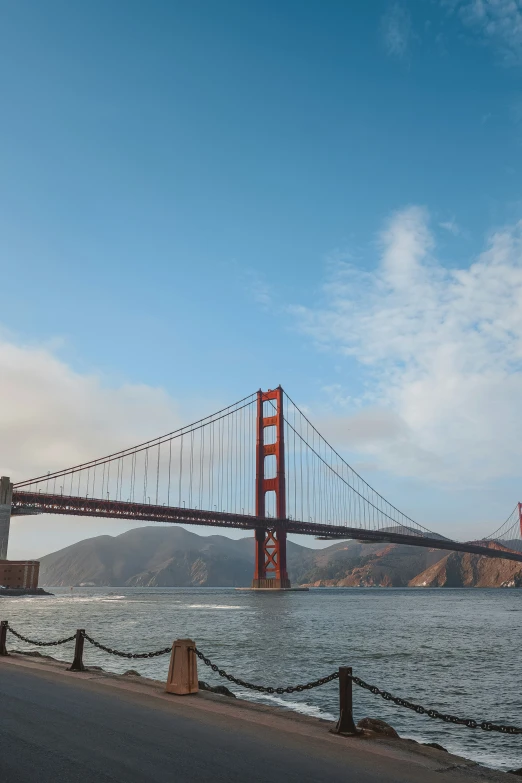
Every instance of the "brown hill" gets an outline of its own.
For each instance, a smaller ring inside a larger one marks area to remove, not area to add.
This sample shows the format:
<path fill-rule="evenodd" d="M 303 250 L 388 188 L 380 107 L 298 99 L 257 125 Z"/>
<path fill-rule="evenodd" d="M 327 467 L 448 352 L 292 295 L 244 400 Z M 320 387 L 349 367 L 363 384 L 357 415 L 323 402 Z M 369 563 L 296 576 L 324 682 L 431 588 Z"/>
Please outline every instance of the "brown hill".
<path fill-rule="evenodd" d="M 494 559 L 468 553 L 451 552 L 436 563 L 409 581 L 409 586 L 414 587 L 522 587 L 522 563 L 513 561 Z M 490 542 L 487 547 L 509 551 L 506 547 Z"/>
<path fill-rule="evenodd" d="M 355 541 L 345 541 L 323 550 L 317 551 L 313 560 L 313 567 L 301 575 L 301 580 L 306 586 L 323 587 L 371 587 L 375 586 L 388 587 L 400 587 L 407 586 L 409 581 L 420 572 L 446 556 L 446 551 L 386 543 L 368 544 Z"/>
<path fill-rule="evenodd" d="M 232 539 L 221 535 L 201 536 L 177 526 L 161 527 L 148 526 L 134 529 L 117 536 L 101 536 L 85 540 L 41 558 L 40 584 L 44 586 L 65 586 L 87 584 L 98 586 L 177 586 L 242 587 L 251 585 L 254 565 L 254 547 L 252 538 Z M 522 564 L 432 549 L 384 543 L 365 543 L 351 540 L 338 542 L 322 550 L 314 549 L 288 542 L 288 565 L 290 579 L 294 585 L 334 587 L 473 586 L 494 587 L 507 585 L 522 586 Z"/>
<path fill-rule="evenodd" d="M 114 537 L 106 535 L 85 540 L 40 558 L 40 585 L 65 586 L 87 584 L 97 586 L 154 586 L 158 587 L 177 586 L 247 586 L 252 583 L 254 547 L 252 538 L 234 539 L 219 535 L 201 536 L 177 526 L 161 527 L 148 526 L 135 529 Z M 309 553 L 313 551 L 289 541 L 288 548 L 288 563 L 295 576 L 307 566 Z"/>

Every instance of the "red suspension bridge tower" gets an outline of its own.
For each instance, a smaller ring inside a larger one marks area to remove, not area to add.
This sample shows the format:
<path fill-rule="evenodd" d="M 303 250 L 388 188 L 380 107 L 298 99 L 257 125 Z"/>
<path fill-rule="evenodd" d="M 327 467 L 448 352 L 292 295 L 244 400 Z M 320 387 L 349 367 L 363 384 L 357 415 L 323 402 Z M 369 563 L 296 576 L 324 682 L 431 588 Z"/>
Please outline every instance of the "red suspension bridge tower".
<path fill-rule="evenodd" d="M 256 481 L 256 517 L 266 518 L 266 493 L 275 492 L 276 521 L 273 528 L 257 528 L 255 536 L 255 570 L 252 588 L 289 589 L 290 585 L 287 570 L 286 541 L 286 530 L 277 524 L 277 519 L 286 520 L 285 450 L 284 441 L 283 390 L 280 385 L 277 389 L 257 393 Z M 269 455 L 275 457 L 276 476 L 266 478 L 266 459 Z M 265 443 L 265 432 L 267 428 L 275 428 L 275 442 Z M 269 415 L 265 415 L 266 411 L 264 402 L 271 402 Z"/>

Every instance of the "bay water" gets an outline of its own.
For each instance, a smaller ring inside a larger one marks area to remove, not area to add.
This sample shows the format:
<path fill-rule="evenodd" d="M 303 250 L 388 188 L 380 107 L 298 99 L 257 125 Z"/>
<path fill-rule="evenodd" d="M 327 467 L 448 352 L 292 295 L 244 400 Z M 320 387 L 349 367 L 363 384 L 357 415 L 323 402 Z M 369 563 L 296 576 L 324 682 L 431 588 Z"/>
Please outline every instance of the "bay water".
<path fill-rule="evenodd" d="M 0 619 L 7 619 L 14 629 L 31 638 L 48 641 L 70 635 L 80 627 L 99 642 L 122 651 L 147 652 L 166 647 L 176 638 L 192 638 L 206 656 L 236 677 L 258 684 L 285 687 L 311 681 L 335 671 L 340 665 L 351 666 L 355 674 L 370 683 L 431 709 L 468 718 L 522 726 L 520 627 L 522 616 L 522 591 L 485 589 L 313 589 L 308 592 L 272 593 L 206 588 L 49 588 L 54 597 L 1 598 Z M 388 721 L 402 736 L 424 742 L 438 742 L 450 751 L 498 769 L 507 770 L 522 767 L 522 735 L 505 735 L 444 723 L 397 706 L 354 686 L 354 719 L 370 716 Z M 259 694 L 228 683 L 199 662 L 199 678 L 213 684 L 227 684 L 239 697 L 331 720 L 338 717 L 338 685 L 336 681 L 314 690 L 282 696 Z M 131 661 L 106 654 L 86 643 L 84 661 L 119 674 L 131 668 L 149 677 L 165 681 L 170 656 Z M 13 650 L 39 649 L 61 660 L 72 661 L 73 644 L 44 649 L 25 644 L 9 633 L 7 646 Z"/>

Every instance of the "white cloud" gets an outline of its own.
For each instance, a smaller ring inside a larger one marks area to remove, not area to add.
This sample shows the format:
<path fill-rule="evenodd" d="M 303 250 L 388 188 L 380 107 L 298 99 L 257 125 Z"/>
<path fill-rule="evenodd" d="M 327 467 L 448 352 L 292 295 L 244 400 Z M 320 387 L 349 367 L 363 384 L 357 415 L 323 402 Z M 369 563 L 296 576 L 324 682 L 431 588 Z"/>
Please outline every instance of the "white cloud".
<path fill-rule="evenodd" d="M 258 304 L 262 305 L 263 308 L 268 309 L 273 305 L 273 291 L 271 286 L 266 281 L 256 274 L 252 272 L 250 275 L 249 284 L 248 288 L 251 295 Z"/>
<path fill-rule="evenodd" d="M 453 217 L 451 220 L 439 222 L 439 226 L 453 235 L 456 236 L 460 235 L 461 229 Z"/>
<path fill-rule="evenodd" d="M 184 400 L 184 413 L 180 415 L 177 402 L 162 389 L 140 384 L 124 384 L 114 388 L 109 387 L 101 376 L 76 372 L 56 355 L 53 343 L 42 346 L 24 345 L 0 332 L 0 475 L 8 475 L 16 482 L 57 469 L 66 468 L 142 442 L 173 430 L 189 421 L 186 411 L 188 406 L 192 418 L 221 407 L 222 400 Z M 12 517 L 8 554 L 10 558 L 38 557 L 88 537 L 105 534 L 114 535 L 150 522 L 45 515 Z M 201 535 L 215 534 L 215 528 L 183 526 Z M 243 532 L 230 530 L 225 533 L 233 538 L 242 537 Z"/>
<path fill-rule="evenodd" d="M 395 2 L 384 15 L 381 21 L 381 26 L 384 43 L 388 54 L 401 58 L 406 54 L 412 37 L 412 27 L 411 18 L 407 10 L 399 4 Z"/>
<path fill-rule="evenodd" d="M 522 223 L 497 231 L 489 238 L 486 249 L 466 268 L 447 270 L 435 258 L 435 245 L 426 210 L 411 206 L 393 215 L 380 236 L 381 256 L 378 268 L 372 274 L 342 263 L 324 288 L 326 304 L 320 309 L 295 308 L 303 329 L 317 341 L 356 359 L 368 369 L 372 382 L 355 416 L 344 416 L 332 430 L 337 442 L 359 454 L 371 455 L 380 468 L 402 475 L 457 482 L 475 482 L 502 476 L 518 476 L 522 471 L 522 275 Z"/>
<path fill-rule="evenodd" d="M 163 390 L 144 385 L 123 385 L 117 388 L 107 388 L 97 376 L 77 373 L 45 347 L 23 346 L 0 336 L 0 475 L 9 475 L 15 481 L 73 465 L 137 443 L 175 428 L 179 422 L 176 403 Z"/>
<path fill-rule="evenodd" d="M 474 30 L 482 37 L 484 41 L 492 44 L 501 51 L 504 60 L 508 63 L 520 63 L 522 56 L 522 0 L 450 0 L 449 4 L 458 11 L 460 17 L 466 26 Z M 448 0 L 443 3 L 448 5 Z"/>

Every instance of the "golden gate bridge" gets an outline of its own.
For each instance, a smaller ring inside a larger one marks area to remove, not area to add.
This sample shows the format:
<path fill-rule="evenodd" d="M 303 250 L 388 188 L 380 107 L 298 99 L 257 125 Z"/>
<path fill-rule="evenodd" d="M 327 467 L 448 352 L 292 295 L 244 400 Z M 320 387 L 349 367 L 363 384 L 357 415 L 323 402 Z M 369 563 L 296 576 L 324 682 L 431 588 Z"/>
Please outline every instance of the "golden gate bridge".
<path fill-rule="evenodd" d="M 286 562 L 287 534 L 311 535 L 323 539 L 356 539 L 368 542 L 387 542 L 470 553 L 522 562 L 522 504 L 518 504 L 504 524 L 487 537 L 477 541 L 457 542 L 427 529 L 397 509 L 364 480 L 322 436 L 296 403 L 280 388 L 256 392 L 211 415 L 162 436 L 112 454 L 62 470 L 10 484 L 9 479 L 2 479 L 4 496 L 4 523 L 0 517 L 0 560 L 6 557 L 10 515 L 45 513 L 234 528 L 255 531 L 254 588 L 290 588 Z M 13 494 L 6 506 L 8 494 Z"/>

